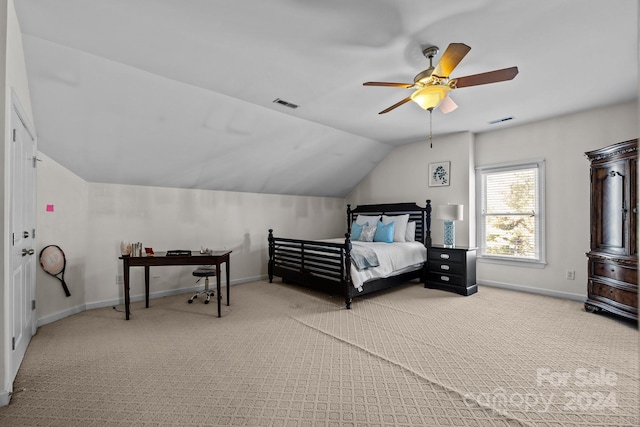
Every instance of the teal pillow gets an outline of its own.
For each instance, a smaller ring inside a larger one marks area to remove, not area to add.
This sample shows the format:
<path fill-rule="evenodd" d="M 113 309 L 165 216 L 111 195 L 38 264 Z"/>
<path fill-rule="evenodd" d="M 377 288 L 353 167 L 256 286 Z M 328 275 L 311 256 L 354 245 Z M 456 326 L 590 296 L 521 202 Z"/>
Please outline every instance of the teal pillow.
<path fill-rule="evenodd" d="M 350 240 L 355 241 L 359 240 L 363 229 L 363 226 L 368 226 L 368 222 L 363 224 L 358 224 L 354 221 L 353 221 L 351 229 L 351 235 Z"/>
<path fill-rule="evenodd" d="M 378 242 L 393 243 L 394 239 L 394 232 L 395 224 L 396 223 L 392 222 L 386 225 L 379 221 L 377 225 L 376 231 L 374 237 L 374 242 Z"/>

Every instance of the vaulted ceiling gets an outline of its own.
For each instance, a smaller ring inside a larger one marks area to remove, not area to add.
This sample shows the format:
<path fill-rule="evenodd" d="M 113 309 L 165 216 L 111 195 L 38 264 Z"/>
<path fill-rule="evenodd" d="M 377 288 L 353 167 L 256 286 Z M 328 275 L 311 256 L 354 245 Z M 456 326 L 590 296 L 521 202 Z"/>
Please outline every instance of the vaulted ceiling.
<path fill-rule="evenodd" d="M 446 115 L 436 108 L 432 114 L 434 144 L 439 135 L 464 131 L 478 133 L 631 100 L 638 97 L 638 1 L 630 0 L 597 1 L 593 0 L 470 0 L 464 1 L 400 0 L 14 0 L 22 33 L 39 150 L 88 181 L 95 182 L 282 194 L 344 197 L 396 146 L 428 139 L 430 114 L 411 102 L 383 115 L 377 113 L 411 94 L 408 89 L 362 86 L 365 81 L 413 82 L 413 77 L 430 64 L 421 51 L 430 44 L 441 48 L 434 65 L 450 43 L 465 43 L 472 48 L 451 75 L 460 77 L 518 65 L 519 73 L 512 81 L 455 89 L 450 96 L 460 108 Z M 274 102 L 278 98 L 299 106 L 295 110 Z M 509 117 L 514 119 L 493 125 L 488 122 Z"/>

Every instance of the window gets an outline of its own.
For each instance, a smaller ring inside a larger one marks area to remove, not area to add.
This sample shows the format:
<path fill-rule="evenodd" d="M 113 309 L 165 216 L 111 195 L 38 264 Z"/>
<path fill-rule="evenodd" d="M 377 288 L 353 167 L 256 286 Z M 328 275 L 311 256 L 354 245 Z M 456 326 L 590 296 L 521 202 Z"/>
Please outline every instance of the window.
<path fill-rule="evenodd" d="M 513 163 L 480 167 L 476 169 L 478 215 L 477 219 L 478 229 L 479 257 L 486 260 L 525 262 L 544 265 L 545 261 L 544 238 L 544 159 L 522 163 Z"/>

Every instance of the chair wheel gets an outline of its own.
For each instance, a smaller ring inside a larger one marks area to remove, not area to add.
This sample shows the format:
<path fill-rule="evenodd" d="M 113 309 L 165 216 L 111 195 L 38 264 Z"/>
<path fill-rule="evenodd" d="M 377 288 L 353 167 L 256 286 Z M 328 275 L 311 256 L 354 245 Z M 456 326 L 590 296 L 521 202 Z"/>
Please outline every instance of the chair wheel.
<path fill-rule="evenodd" d="M 193 300 L 191 299 L 189 300 L 188 301 L 189 304 L 193 303 Z"/>
<path fill-rule="evenodd" d="M 209 302 L 209 300 L 205 300 L 205 302 L 203 303 L 208 304 Z"/>

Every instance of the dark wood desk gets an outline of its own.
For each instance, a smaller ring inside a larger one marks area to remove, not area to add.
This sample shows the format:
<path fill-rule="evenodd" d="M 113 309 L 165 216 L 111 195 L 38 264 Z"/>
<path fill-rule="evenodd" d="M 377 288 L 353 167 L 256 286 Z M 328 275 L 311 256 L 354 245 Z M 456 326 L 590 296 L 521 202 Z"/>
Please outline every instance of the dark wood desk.
<path fill-rule="evenodd" d="M 209 254 L 200 254 L 199 251 L 192 251 L 192 255 L 178 256 L 166 256 L 166 252 L 159 252 L 152 256 L 143 256 L 139 257 L 123 256 L 118 259 L 123 260 L 124 274 L 124 280 L 123 284 L 124 288 L 126 320 L 130 319 L 130 304 L 129 267 L 145 267 L 145 298 L 146 308 L 149 308 L 149 272 L 150 266 L 169 266 L 192 265 L 215 265 L 216 269 L 217 303 L 218 317 L 221 317 L 221 300 L 220 296 L 221 288 L 221 264 L 226 263 L 226 274 L 227 288 L 226 292 L 227 306 L 230 306 L 230 266 L 229 261 L 231 251 L 215 251 Z"/>

